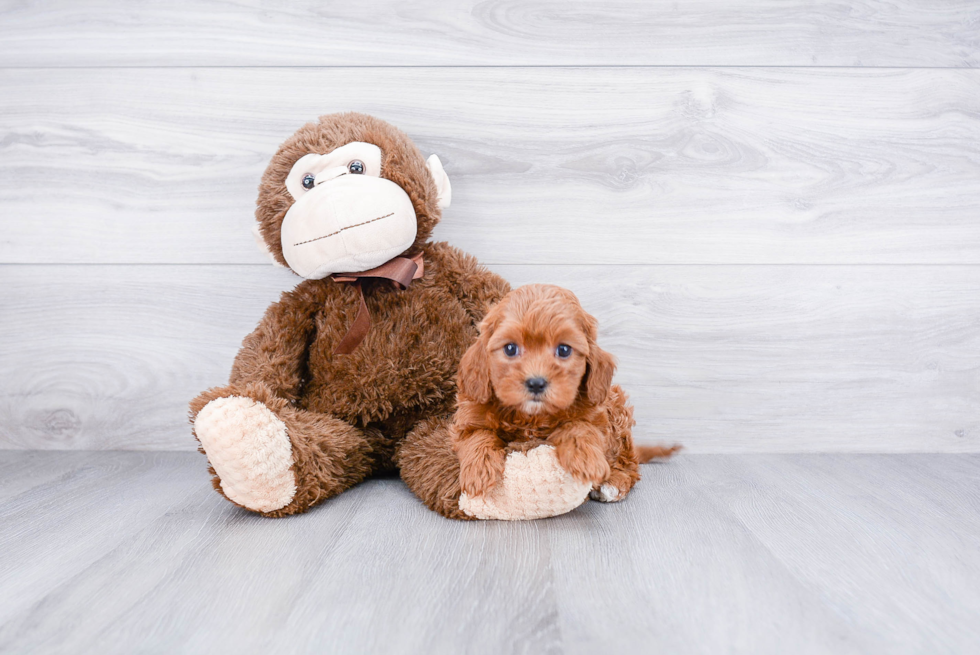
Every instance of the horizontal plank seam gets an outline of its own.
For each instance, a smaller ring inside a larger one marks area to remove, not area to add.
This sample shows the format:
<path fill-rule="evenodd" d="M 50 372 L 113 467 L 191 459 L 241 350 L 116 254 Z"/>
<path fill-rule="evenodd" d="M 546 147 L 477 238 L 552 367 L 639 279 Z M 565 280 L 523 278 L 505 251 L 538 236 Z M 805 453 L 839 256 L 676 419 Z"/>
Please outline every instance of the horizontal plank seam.
<path fill-rule="evenodd" d="M 334 70 L 359 69 L 561 69 L 750 69 L 844 70 L 947 70 L 980 71 L 980 66 L 839 66 L 769 65 L 677 64 L 543 64 L 537 65 L 487 64 L 453 65 L 426 64 L 414 65 L 301 65 L 285 64 L 255 65 L 92 65 L 36 66 L 0 65 L 0 70 L 104 70 L 127 69 L 194 69 L 198 70 L 219 69 L 308 69 Z"/>
<path fill-rule="evenodd" d="M 796 262 L 756 262 L 668 263 L 610 263 L 594 262 L 558 263 L 531 263 L 499 262 L 480 260 L 480 264 L 485 266 L 504 267 L 572 268 L 593 267 L 621 268 L 688 267 L 869 267 L 887 268 L 910 267 L 944 267 L 973 268 L 980 267 L 980 263 L 904 262 L 891 263 L 887 262 L 836 262 L 818 263 Z M 272 268 L 269 263 L 199 262 L 33 262 L 0 262 L 0 267 L 186 267 L 235 267 Z"/>
<path fill-rule="evenodd" d="M 980 452 L 959 452 L 927 450 L 882 451 L 878 450 L 792 450 L 772 449 L 766 450 L 733 452 L 723 451 L 682 452 L 681 457 L 731 457 L 735 458 L 762 457 L 772 455 L 857 457 L 870 456 L 884 456 L 897 457 L 931 455 L 945 457 L 980 459 Z M 115 448 L 111 449 L 57 449 L 11 448 L 0 445 L 0 460 L 4 453 L 22 453 L 26 452 L 39 453 L 101 453 L 106 454 L 121 453 L 164 454 L 181 454 L 203 456 L 200 451 L 187 448 L 155 449 L 138 448 L 124 449 Z M 658 440 L 643 437 L 636 439 L 642 443 L 651 443 Z"/>

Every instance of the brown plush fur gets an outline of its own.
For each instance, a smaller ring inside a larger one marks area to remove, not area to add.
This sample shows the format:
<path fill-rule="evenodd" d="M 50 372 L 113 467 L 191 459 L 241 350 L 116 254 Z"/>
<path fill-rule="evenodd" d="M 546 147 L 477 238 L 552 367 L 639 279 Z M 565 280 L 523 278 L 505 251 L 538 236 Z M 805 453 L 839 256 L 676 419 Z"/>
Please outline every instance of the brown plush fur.
<path fill-rule="evenodd" d="M 400 185 L 409 196 L 417 214 L 417 239 L 404 255 L 424 254 L 425 275 L 404 291 L 383 280 L 362 282 L 373 325 L 354 353 L 335 356 L 334 350 L 356 315 L 359 304 L 356 287 L 328 279 L 303 281 L 269 308 L 256 330 L 245 338 L 227 385 L 204 392 L 191 403 L 191 420 L 209 401 L 226 396 L 244 396 L 263 403 L 285 423 L 293 452 L 297 493 L 288 506 L 264 515 L 283 516 L 301 512 L 373 475 L 399 467 L 406 482 L 429 506 L 447 516 L 463 518 L 458 508 L 458 467 L 446 436 L 456 392 L 455 375 L 460 357 L 477 335 L 477 325 L 490 307 L 510 289 L 507 282 L 480 266 L 474 258 L 444 243 L 432 243 L 427 239 L 440 218 L 436 186 L 421 154 L 405 134 L 377 118 L 354 113 L 327 115 L 301 128 L 279 148 L 262 178 L 256 212 L 262 234 L 274 257 L 285 265 L 281 250 L 280 227 L 292 200 L 283 183 L 294 162 L 307 153 L 325 153 L 353 141 L 371 142 L 382 149 L 382 176 Z M 221 493 L 220 482 L 212 467 L 215 488 Z"/>
<path fill-rule="evenodd" d="M 469 495 L 482 495 L 492 489 L 502 477 L 507 450 L 545 443 L 554 445 L 559 464 L 576 478 L 597 488 L 604 484 L 615 485 L 624 497 L 639 478 L 639 463 L 653 456 L 668 457 L 679 447 L 648 447 L 638 452 L 632 440 L 633 411 L 622 388 L 610 384 L 615 370 L 615 359 L 596 344 L 597 321 L 583 310 L 573 292 L 552 285 L 527 285 L 511 292 L 487 314 L 480 326 L 480 337 L 467 351 L 460 363 L 458 409 L 449 432 L 459 459 L 460 489 Z M 543 380 L 547 386 L 538 393 L 528 387 L 528 380 Z M 559 356 L 558 346 L 571 348 L 566 356 Z M 504 346 L 516 349 L 508 355 Z"/>

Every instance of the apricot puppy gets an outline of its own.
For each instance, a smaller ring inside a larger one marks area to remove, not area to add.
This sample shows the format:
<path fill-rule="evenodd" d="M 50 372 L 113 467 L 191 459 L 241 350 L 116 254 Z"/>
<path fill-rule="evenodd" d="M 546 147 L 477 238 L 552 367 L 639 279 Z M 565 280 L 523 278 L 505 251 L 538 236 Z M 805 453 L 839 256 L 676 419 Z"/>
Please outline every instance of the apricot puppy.
<path fill-rule="evenodd" d="M 616 360 L 596 344 L 597 321 L 584 311 L 572 291 L 555 286 L 535 284 L 514 289 L 490 310 L 480 325 L 480 337 L 463 355 L 458 372 L 458 406 L 450 432 L 460 463 L 461 492 L 476 497 L 489 492 L 502 477 L 507 453 L 512 450 L 527 450 L 542 443 L 553 445 L 559 464 L 576 479 L 593 484 L 593 498 L 608 502 L 622 500 L 639 478 L 639 462 L 672 455 L 680 446 L 635 448 L 632 440 L 633 412 L 621 387 L 611 384 Z"/>

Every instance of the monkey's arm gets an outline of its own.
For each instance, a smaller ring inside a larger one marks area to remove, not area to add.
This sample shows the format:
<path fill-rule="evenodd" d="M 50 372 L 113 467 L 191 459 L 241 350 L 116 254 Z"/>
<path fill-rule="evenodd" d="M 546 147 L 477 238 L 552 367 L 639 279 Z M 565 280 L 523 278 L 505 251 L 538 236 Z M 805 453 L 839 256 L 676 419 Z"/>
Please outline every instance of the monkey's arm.
<path fill-rule="evenodd" d="M 270 403 L 288 405 L 297 399 L 302 391 L 303 377 L 307 362 L 309 341 L 312 337 L 317 309 L 322 306 L 324 293 L 322 285 L 304 281 L 293 290 L 283 294 L 279 302 L 272 304 L 255 330 L 245 338 L 234 362 L 228 385 L 203 391 L 190 405 L 192 423 L 205 405 L 218 398 L 239 396 L 253 399 L 266 405 Z"/>
<path fill-rule="evenodd" d="M 315 326 L 315 314 L 324 306 L 326 286 L 317 281 L 303 281 L 292 291 L 284 293 L 280 301 L 271 305 L 255 330 L 246 337 L 232 367 L 229 384 L 236 387 L 251 384 L 262 384 L 277 396 L 292 401 L 297 400 L 302 391 L 307 363 L 309 346 Z"/>

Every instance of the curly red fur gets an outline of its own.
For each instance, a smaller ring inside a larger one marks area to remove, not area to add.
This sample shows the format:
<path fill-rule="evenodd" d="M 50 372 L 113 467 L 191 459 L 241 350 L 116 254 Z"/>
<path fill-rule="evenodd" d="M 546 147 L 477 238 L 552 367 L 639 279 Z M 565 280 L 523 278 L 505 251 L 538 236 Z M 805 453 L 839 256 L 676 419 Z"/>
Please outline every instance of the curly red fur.
<path fill-rule="evenodd" d="M 645 447 L 638 451 L 632 440 L 633 414 L 624 391 L 611 383 L 615 368 L 615 359 L 596 344 L 597 321 L 585 312 L 572 292 L 552 285 L 526 285 L 507 294 L 481 321 L 479 338 L 463 355 L 458 374 L 458 406 L 450 432 L 459 460 L 461 490 L 467 494 L 480 495 L 492 489 L 502 476 L 504 456 L 509 449 L 523 449 L 544 442 L 554 445 L 559 463 L 577 479 L 592 483 L 595 489 L 606 483 L 615 485 L 624 496 L 639 478 L 639 463 L 653 456 L 668 457 L 680 447 Z M 547 386 L 538 393 L 529 385 L 529 380 L 543 380 Z M 559 346 L 570 348 L 567 355 L 558 350 Z M 513 356 L 504 348 L 515 347 Z"/>

